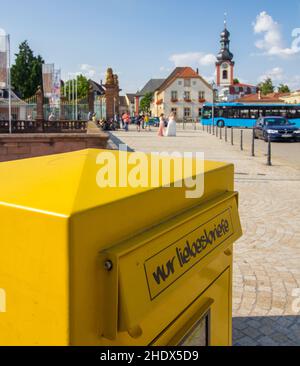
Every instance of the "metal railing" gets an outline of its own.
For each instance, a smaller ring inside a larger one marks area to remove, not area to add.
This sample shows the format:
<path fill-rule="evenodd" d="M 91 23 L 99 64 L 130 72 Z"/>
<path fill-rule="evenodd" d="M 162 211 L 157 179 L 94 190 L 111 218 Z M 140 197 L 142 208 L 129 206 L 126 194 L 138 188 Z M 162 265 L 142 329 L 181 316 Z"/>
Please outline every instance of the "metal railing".
<path fill-rule="evenodd" d="M 223 136 L 225 137 L 225 142 L 229 142 L 233 147 L 237 143 L 239 143 L 241 151 L 244 151 L 244 130 L 252 131 L 251 148 L 251 156 L 254 157 L 256 156 L 256 150 L 255 139 L 256 141 L 255 132 L 255 128 L 231 127 L 220 127 L 216 125 L 206 125 L 206 132 L 210 134 L 215 136 L 221 140 L 223 140 Z M 272 167 L 272 143 L 270 137 L 268 138 L 267 155 L 266 153 L 267 159 L 267 165 Z M 236 141 L 234 138 L 234 130 L 240 130 L 240 135 Z M 230 129 L 230 142 L 227 136 L 229 136 L 228 129 Z M 205 125 L 202 125 L 203 131 L 205 131 Z M 223 129 L 225 131 L 223 135 Z"/>
<path fill-rule="evenodd" d="M 46 121 L 39 123 L 35 121 L 18 121 L 12 121 L 12 134 L 33 133 L 86 133 L 87 129 L 87 121 Z M 9 120 L 2 120 L 0 123 L 0 134 L 9 134 Z"/>

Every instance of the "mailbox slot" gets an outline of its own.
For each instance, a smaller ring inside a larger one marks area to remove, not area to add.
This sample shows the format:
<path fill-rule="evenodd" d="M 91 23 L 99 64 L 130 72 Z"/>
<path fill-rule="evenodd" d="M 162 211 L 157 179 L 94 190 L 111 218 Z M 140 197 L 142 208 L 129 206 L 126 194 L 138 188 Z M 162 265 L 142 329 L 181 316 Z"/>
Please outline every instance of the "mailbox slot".
<path fill-rule="evenodd" d="M 204 294 L 206 289 L 218 279 L 219 275 L 231 267 L 232 259 L 231 245 L 241 234 L 241 228 L 237 208 L 237 193 L 228 193 L 219 198 L 211 201 L 201 207 L 197 207 L 150 230 L 145 234 L 141 234 L 129 241 L 122 243 L 100 253 L 100 259 L 103 270 L 101 284 L 107 302 L 103 316 L 103 328 L 101 332 L 103 337 L 115 341 L 119 332 L 126 332 L 133 338 L 140 338 L 145 332 L 143 325 L 145 319 L 156 321 L 160 307 L 163 303 L 172 303 L 172 310 L 160 317 L 161 332 L 177 319 L 184 309 L 191 309 L 190 320 L 183 324 L 174 326 L 179 328 L 176 337 L 169 341 L 171 345 L 179 344 L 182 340 L 210 309 L 211 305 L 219 306 L 212 296 L 207 298 Z M 182 292 L 187 284 L 192 288 L 185 294 L 186 300 L 174 301 L 175 294 Z M 104 265 L 108 261 L 114 266 L 108 271 Z M 226 298 L 228 298 L 228 282 L 224 286 Z M 154 342 L 166 345 L 166 341 L 159 340 Z M 217 258 L 218 268 L 211 264 Z M 110 312 L 110 317 L 104 316 Z M 202 292 L 198 303 L 197 300 Z M 228 323 L 228 313 L 226 317 Z M 172 332 L 174 336 L 174 327 Z"/>

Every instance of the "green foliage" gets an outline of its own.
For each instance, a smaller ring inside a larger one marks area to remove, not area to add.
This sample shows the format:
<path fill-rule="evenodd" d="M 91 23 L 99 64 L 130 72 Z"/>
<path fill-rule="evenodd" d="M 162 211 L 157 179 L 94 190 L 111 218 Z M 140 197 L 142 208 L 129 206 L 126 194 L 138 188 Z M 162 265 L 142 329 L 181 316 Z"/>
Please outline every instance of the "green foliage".
<path fill-rule="evenodd" d="M 141 101 L 140 106 L 140 111 L 148 113 L 150 110 L 151 104 L 153 100 L 154 94 L 152 93 L 146 93 L 144 97 Z"/>
<path fill-rule="evenodd" d="M 273 93 L 275 89 L 271 78 L 267 78 L 265 81 L 261 82 L 258 86 L 259 89 L 263 95 L 268 95 L 266 94 Z"/>
<path fill-rule="evenodd" d="M 290 93 L 290 89 L 289 89 L 288 85 L 282 84 L 280 84 L 278 88 L 278 92 L 281 93 Z"/>
<path fill-rule="evenodd" d="M 22 99 L 25 99 L 33 96 L 36 92 L 39 85 L 42 86 L 42 65 L 44 61 L 41 56 L 34 56 L 33 52 L 29 46 L 27 41 L 25 41 L 20 44 L 19 49 L 19 53 L 14 56 L 16 56 L 15 63 L 11 69 L 11 80 L 13 88 Z"/>
<path fill-rule="evenodd" d="M 233 84 L 240 84 L 240 80 L 236 78 L 233 80 Z"/>
<path fill-rule="evenodd" d="M 78 90 L 78 99 L 81 99 L 89 97 L 88 96 L 89 87 L 89 83 L 88 79 L 84 76 L 83 75 L 79 75 L 77 76 Z M 72 83 L 73 81 L 74 89 L 74 94 L 75 92 L 76 85 L 75 80 L 77 79 L 72 79 L 74 80 L 68 80 L 65 84 L 64 86 L 65 92 L 66 97 L 69 98 L 69 93 L 72 97 Z"/>

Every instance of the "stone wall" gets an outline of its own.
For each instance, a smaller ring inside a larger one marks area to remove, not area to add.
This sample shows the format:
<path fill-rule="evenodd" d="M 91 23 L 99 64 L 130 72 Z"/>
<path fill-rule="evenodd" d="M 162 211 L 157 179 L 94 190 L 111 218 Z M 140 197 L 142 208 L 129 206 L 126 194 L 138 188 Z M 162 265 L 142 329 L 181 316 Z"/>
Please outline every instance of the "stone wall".
<path fill-rule="evenodd" d="M 86 133 L 68 133 L 38 134 L 39 133 L 31 134 L 0 134 L 0 162 L 15 160 L 46 155 L 50 155 L 86 149 L 89 148 L 106 149 L 109 137 L 107 134 L 98 130 L 98 132 Z"/>

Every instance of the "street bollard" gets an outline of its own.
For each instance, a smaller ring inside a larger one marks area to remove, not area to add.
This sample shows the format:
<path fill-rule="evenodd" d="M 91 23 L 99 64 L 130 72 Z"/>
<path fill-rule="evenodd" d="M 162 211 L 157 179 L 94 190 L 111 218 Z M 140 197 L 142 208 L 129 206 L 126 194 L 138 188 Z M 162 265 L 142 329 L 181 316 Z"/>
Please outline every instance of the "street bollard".
<path fill-rule="evenodd" d="M 222 140 L 223 139 L 222 128 L 220 128 L 220 140 Z"/>
<path fill-rule="evenodd" d="M 215 127 L 214 123 L 212 127 L 213 131 L 213 135 L 215 135 Z"/>
<path fill-rule="evenodd" d="M 244 150 L 243 145 L 243 130 L 241 130 L 241 151 L 243 151 Z"/>
<path fill-rule="evenodd" d="M 272 153 L 271 142 L 271 138 L 269 135 L 268 140 L 268 159 L 267 164 L 268 166 L 272 166 L 272 155 L 271 157 Z"/>
<path fill-rule="evenodd" d="M 231 144 L 233 147 L 234 143 L 234 138 L 233 131 L 233 127 L 231 127 Z"/>
<path fill-rule="evenodd" d="M 218 138 L 219 133 L 219 129 L 217 125 L 216 127 L 216 137 Z"/>
<path fill-rule="evenodd" d="M 252 134 L 252 157 L 255 157 L 255 130 L 253 127 Z"/>
<path fill-rule="evenodd" d="M 228 129 L 226 125 L 225 128 L 225 142 L 228 142 Z"/>

